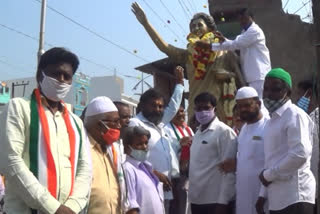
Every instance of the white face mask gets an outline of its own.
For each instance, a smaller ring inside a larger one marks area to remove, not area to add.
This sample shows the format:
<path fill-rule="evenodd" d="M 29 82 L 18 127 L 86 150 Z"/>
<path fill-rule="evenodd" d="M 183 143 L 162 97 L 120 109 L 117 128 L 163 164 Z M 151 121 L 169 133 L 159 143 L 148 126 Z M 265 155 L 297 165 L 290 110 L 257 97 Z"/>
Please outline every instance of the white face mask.
<path fill-rule="evenodd" d="M 63 83 L 62 83 L 55 79 L 47 76 L 42 71 L 43 76 L 43 80 L 39 83 L 41 88 L 41 90 L 45 97 L 53 101 L 55 101 L 57 102 L 65 98 L 67 94 L 70 90 L 71 88 L 71 84 Z"/>

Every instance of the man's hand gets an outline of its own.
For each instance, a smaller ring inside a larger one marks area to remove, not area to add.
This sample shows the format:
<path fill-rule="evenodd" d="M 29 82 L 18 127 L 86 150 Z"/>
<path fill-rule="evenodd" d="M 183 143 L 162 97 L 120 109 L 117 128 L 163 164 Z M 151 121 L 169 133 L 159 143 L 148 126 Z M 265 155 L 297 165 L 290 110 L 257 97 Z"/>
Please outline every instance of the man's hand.
<path fill-rule="evenodd" d="M 225 214 L 229 213 L 226 211 L 228 211 L 227 207 L 228 209 L 228 206 L 224 204 L 216 204 L 215 212 L 214 213 L 221 214 Z"/>
<path fill-rule="evenodd" d="M 265 198 L 261 197 L 259 197 L 255 205 L 255 206 L 257 213 L 258 214 L 265 214 L 264 211 Z"/>
<path fill-rule="evenodd" d="M 195 43 L 196 47 L 197 47 L 201 49 L 207 50 L 211 50 L 211 43 L 206 42 L 202 41 L 198 41 Z"/>
<path fill-rule="evenodd" d="M 176 67 L 174 72 L 177 84 L 182 84 L 183 86 L 184 82 L 184 69 L 180 66 L 178 66 Z"/>
<path fill-rule="evenodd" d="M 144 11 L 143 10 L 137 2 L 133 2 L 135 3 L 132 3 L 131 8 L 131 10 L 134 14 L 139 22 L 143 25 L 147 23 L 147 21 L 148 23 L 147 18 Z"/>
<path fill-rule="evenodd" d="M 192 137 L 188 136 L 184 137 L 180 139 L 180 143 L 181 147 L 184 146 L 191 146 L 192 142 Z"/>
<path fill-rule="evenodd" d="M 267 181 L 264 177 L 263 174 L 265 170 L 262 170 L 262 171 L 259 176 L 259 178 L 262 184 L 266 187 L 268 187 L 272 182 Z"/>
<path fill-rule="evenodd" d="M 237 171 L 236 170 L 236 166 L 237 164 L 236 159 L 226 159 L 225 161 L 221 162 L 218 166 L 220 170 L 221 171 L 225 173 L 229 173 Z"/>
<path fill-rule="evenodd" d="M 172 185 L 171 182 L 167 176 L 155 170 L 154 169 L 154 174 L 157 176 L 160 181 L 161 182 L 162 182 L 164 187 L 164 191 L 170 191 L 172 189 Z"/>
<path fill-rule="evenodd" d="M 217 31 L 215 32 L 214 33 L 216 38 L 218 38 L 220 42 L 221 43 L 225 42 L 226 39 L 221 32 Z"/>
<path fill-rule="evenodd" d="M 61 205 L 58 209 L 55 214 L 77 214 L 74 212 L 69 208 L 63 205 Z"/>

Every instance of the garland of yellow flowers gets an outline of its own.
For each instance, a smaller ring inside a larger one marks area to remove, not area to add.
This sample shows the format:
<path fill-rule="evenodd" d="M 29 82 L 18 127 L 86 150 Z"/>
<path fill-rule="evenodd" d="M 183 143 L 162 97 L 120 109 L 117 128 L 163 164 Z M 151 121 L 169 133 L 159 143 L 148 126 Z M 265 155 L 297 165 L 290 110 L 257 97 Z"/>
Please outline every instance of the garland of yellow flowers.
<path fill-rule="evenodd" d="M 204 79 L 204 77 L 207 71 L 207 67 L 213 63 L 217 55 L 215 51 L 207 50 L 202 49 L 195 46 L 196 41 L 204 41 L 210 43 L 218 43 L 219 39 L 215 37 L 214 33 L 210 32 L 209 32 L 205 34 L 201 37 L 201 38 L 196 35 L 192 33 L 189 34 L 187 38 L 188 42 L 189 42 L 188 46 L 188 50 L 191 54 L 190 53 L 189 59 L 192 63 L 195 69 L 195 76 L 194 76 L 196 80 L 200 80 Z"/>

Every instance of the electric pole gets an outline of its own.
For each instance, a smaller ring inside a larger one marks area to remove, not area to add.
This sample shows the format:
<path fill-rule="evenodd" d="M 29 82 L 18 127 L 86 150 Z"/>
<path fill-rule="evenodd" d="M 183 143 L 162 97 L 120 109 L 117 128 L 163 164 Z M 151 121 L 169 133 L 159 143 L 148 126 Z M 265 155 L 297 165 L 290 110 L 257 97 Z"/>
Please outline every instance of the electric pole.
<path fill-rule="evenodd" d="M 42 0 L 41 10 L 40 25 L 39 42 L 38 57 L 38 63 L 39 63 L 41 55 L 44 53 L 44 41 L 45 27 L 46 11 L 46 0 Z"/>

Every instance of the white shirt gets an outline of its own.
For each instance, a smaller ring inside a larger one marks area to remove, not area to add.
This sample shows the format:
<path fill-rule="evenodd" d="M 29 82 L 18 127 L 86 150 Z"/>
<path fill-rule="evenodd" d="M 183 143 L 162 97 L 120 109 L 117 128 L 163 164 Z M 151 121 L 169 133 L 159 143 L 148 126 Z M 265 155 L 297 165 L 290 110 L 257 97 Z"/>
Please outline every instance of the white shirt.
<path fill-rule="evenodd" d="M 301 202 L 315 203 L 315 180 L 310 168 L 310 161 L 312 150 L 312 131 L 313 125 L 309 116 L 301 109 L 295 105 L 289 100 L 281 107 L 273 113 L 265 128 L 264 146 L 265 156 L 265 167 L 264 176 L 267 181 L 273 182 L 266 188 L 269 202 L 269 210 L 280 210 L 285 208 L 290 205 Z"/>
<path fill-rule="evenodd" d="M 213 204 L 211 203 L 228 204 L 235 197 L 235 173 L 229 173 L 225 174 L 219 171 L 218 164 L 228 158 L 236 158 L 236 134 L 231 128 L 222 122 L 215 118 L 208 128 L 201 132 L 200 127 L 193 137 L 193 142 L 191 146 L 190 156 L 189 179 L 189 202 L 196 204 Z"/>
<path fill-rule="evenodd" d="M 264 80 L 267 72 L 271 70 L 270 56 L 269 51 L 266 45 L 266 41 L 265 36 L 261 28 L 257 24 L 253 22 L 250 27 L 246 30 L 244 30 L 241 34 L 237 36 L 235 40 L 230 40 L 226 39 L 226 41 L 222 43 L 212 43 L 212 51 L 223 50 L 240 50 L 240 61 L 243 73 L 244 73 L 245 79 L 248 83 L 253 82 L 259 80 Z"/>
<path fill-rule="evenodd" d="M 316 108 L 310 115 L 311 118 L 314 123 L 313 134 L 313 145 L 311 161 L 311 170 L 313 173 L 315 177 L 316 181 L 317 184 L 318 180 L 318 173 L 319 155 L 319 108 Z M 317 188 L 316 189 L 317 191 Z"/>
<path fill-rule="evenodd" d="M 255 204 L 259 196 L 259 192 L 261 187 L 261 184 L 259 179 L 259 175 L 264 168 L 264 140 L 263 136 L 264 128 L 268 120 L 268 117 L 262 117 L 258 122 L 251 124 L 245 124 L 242 128 L 240 133 L 238 137 L 238 149 L 237 162 L 236 185 L 236 214 L 256 214 Z"/>
<path fill-rule="evenodd" d="M 135 118 L 131 118 L 129 126 L 141 126 L 148 130 L 151 134 L 148 144 L 148 161 L 152 164 L 152 168 L 166 175 L 170 180 L 172 176 L 172 165 L 176 160 L 173 161 L 171 155 L 172 149 L 171 144 L 172 140 L 170 136 L 165 132 L 164 128 L 165 124 L 169 123 L 178 111 L 180 105 L 182 100 L 182 96 L 184 87 L 178 83 L 175 88 L 174 92 L 169 103 L 164 112 L 163 118 L 161 123 L 156 126 L 156 125 L 145 118 L 141 111 Z M 174 198 L 170 190 L 169 192 L 164 192 L 164 198 L 169 200 Z"/>

